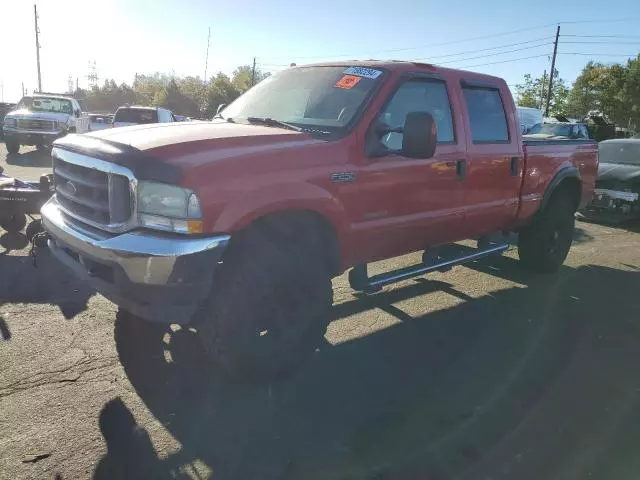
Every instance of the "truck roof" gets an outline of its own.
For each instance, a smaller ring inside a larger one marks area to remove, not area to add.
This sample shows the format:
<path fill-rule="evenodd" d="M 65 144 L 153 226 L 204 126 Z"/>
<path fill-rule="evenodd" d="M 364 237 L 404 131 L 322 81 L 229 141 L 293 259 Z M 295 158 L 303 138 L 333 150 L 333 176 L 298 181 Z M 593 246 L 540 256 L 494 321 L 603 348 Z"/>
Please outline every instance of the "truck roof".
<path fill-rule="evenodd" d="M 311 64 L 299 65 L 289 68 L 299 68 L 323 66 L 342 66 L 347 67 L 351 66 L 381 68 L 392 71 L 407 72 L 419 70 L 423 70 L 427 72 L 444 74 L 451 73 L 459 73 L 463 72 L 470 77 L 477 79 L 483 79 L 504 82 L 502 78 L 486 74 L 443 67 L 436 65 L 422 62 L 405 60 L 375 60 L 353 60 L 329 62 L 320 62 Z"/>

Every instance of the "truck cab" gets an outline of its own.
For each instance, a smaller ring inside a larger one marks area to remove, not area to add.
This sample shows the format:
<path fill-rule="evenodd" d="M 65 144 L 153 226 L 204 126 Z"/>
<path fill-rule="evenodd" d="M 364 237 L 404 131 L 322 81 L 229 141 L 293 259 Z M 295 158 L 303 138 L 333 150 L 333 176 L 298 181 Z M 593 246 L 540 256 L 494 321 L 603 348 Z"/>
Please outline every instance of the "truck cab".
<path fill-rule="evenodd" d="M 83 111 L 78 100 L 70 96 L 57 94 L 35 93 L 23 97 L 17 105 L 16 109 L 6 114 L 4 119 L 3 130 L 7 151 L 11 154 L 18 153 L 21 145 L 35 146 L 39 149 L 50 148 L 54 141 L 70 133 L 84 133 L 89 131 L 89 115 Z"/>

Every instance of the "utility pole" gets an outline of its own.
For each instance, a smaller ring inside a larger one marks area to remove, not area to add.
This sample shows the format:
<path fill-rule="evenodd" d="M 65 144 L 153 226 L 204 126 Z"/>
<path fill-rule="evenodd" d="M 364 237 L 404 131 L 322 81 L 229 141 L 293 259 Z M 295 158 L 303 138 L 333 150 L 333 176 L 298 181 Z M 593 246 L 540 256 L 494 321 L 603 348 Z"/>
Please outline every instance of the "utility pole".
<path fill-rule="evenodd" d="M 209 26 L 208 32 L 207 47 L 206 51 L 205 66 L 203 82 L 206 84 L 207 83 L 208 63 L 208 59 L 210 43 L 210 28 Z"/>
<path fill-rule="evenodd" d="M 555 66 L 557 51 L 558 44 L 560 31 L 560 25 L 558 25 L 557 28 L 554 45 L 550 75 L 549 79 L 548 92 L 546 102 L 546 106 L 544 115 L 547 116 L 549 115 L 549 109 L 551 97 L 553 83 L 553 79 L 555 71 Z"/>
<path fill-rule="evenodd" d="M 255 84 L 256 66 L 256 57 L 254 57 L 253 60 L 252 73 L 251 82 L 251 86 L 254 86 Z"/>
<path fill-rule="evenodd" d="M 22 82 L 21 85 L 22 86 L 21 97 L 26 95 L 25 87 L 24 86 L 24 82 Z"/>
<path fill-rule="evenodd" d="M 546 84 L 546 78 L 547 72 L 545 68 L 543 75 L 541 83 L 540 95 L 539 108 L 541 110 L 543 109 L 544 99 L 544 91 Z"/>
<path fill-rule="evenodd" d="M 39 50 L 40 52 L 39 35 L 38 20 L 37 7 L 34 3 L 34 11 L 35 27 L 36 49 L 37 63 L 38 85 L 38 91 L 42 91 L 40 61 L 40 57 Z"/>
<path fill-rule="evenodd" d="M 4 83 L 2 82 L 0 82 L 1 96 L 1 102 L 4 102 Z"/>

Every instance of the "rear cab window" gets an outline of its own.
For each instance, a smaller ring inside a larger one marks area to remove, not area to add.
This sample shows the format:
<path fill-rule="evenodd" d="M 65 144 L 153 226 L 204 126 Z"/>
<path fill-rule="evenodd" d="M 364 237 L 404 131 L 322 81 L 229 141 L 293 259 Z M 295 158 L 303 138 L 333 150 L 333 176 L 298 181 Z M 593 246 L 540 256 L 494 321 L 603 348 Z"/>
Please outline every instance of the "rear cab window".
<path fill-rule="evenodd" d="M 463 85 L 462 90 L 467 108 L 472 142 L 476 144 L 499 143 L 510 143 L 510 138 L 508 124 L 503 101 L 498 87 Z"/>
<path fill-rule="evenodd" d="M 121 108 L 115 113 L 114 122 L 132 123 L 141 124 L 158 123 L 158 117 L 157 110 L 153 109 L 125 108 Z"/>

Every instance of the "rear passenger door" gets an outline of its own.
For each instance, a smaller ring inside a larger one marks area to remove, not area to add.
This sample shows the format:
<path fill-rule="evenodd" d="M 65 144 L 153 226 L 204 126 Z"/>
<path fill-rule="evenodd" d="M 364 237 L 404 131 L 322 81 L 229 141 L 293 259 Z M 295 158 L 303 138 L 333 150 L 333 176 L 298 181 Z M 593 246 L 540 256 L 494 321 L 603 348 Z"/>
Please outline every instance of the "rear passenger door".
<path fill-rule="evenodd" d="M 485 82 L 466 81 L 461 81 L 462 94 L 467 111 L 467 148 L 468 162 L 465 197 L 465 218 L 466 236 L 475 236 L 501 230 L 510 224 L 517 214 L 523 166 L 523 156 L 519 133 L 513 129 L 517 123 L 514 118 L 515 106 L 510 95 L 504 95 L 499 85 Z"/>

